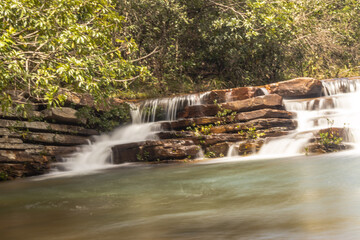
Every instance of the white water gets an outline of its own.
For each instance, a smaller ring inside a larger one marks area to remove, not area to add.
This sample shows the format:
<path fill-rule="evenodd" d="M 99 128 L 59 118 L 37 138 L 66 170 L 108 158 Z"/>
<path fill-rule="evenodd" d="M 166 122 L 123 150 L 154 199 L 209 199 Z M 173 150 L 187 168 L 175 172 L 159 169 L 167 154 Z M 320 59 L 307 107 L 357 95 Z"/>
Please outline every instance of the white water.
<path fill-rule="evenodd" d="M 172 97 L 168 98 L 152 99 L 141 102 L 138 106 L 134 105 L 132 106 L 132 110 L 131 114 L 133 123 L 138 123 L 154 122 L 160 120 L 164 120 L 171 121 L 176 120 L 178 110 L 182 109 L 186 106 L 197 105 L 202 104 L 203 99 L 210 93 L 206 92 L 201 94 L 194 94 Z"/>
<path fill-rule="evenodd" d="M 88 145 L 84 146 L 76 153 L 69 157 L 65 159 L 66 161 L 58 165 L 58 169 L 66 170 L 68 174 L 75 173 L 83 173 L 90 172 L 95 170 L 107 168 L 112 166 L 112 154 L 111 147 L 117 145 L 122 144 L 142 141 L 147 140 L 157 140 L 155 133 L 160 130 L 160 125 L 156 123 L 147 123 L 145 124 L 134 124 L 119 128 L 110 134 L 105 134 L 96 137 L 95 142 Z"/>
<path fill-rule="evenodd" d="M 263 146 L 258 154 L 261 156 L 270 156 L 288 155 L 290 156 L 304 153 L 305 146 L 314 135 L 314 131 L 330 127 L 347 128 L 349 132 L 347 141 L 355 142 L 356 146 L 360 144 L 360 109 L 358 105 L 360 104 L 360 80 L 336 79 L 338 80 L 326 81 L 322 81 L 323 87 L 324 97 L 313 99 L 283 100 L 286 110 L 294 112 L 297 114 L 298 127 L 294 133 L 268 142 Z"/>

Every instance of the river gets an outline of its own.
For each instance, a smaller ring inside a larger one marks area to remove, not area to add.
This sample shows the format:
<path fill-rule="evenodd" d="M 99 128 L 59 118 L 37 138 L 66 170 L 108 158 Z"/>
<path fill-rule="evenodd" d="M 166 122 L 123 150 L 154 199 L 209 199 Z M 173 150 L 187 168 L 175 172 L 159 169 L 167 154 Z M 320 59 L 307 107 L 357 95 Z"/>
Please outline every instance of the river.
<path fill-rule="evenodd" d="M 0 184 L 0 239 L 22 240 L 103 239 L 240 239 L 360 239 L 360 153 L 351 151 L 318 156 L 305 156 L 270 159 L 245 160 L 232 158 L 230 162 L 207 162 L 167 165 L 125 165 L 81 176 L 50 178 L 38 177 Z"/>
<path fill-rule="evenodd" d="M 0 184 L 0 238 L 7 240 L 101 240 L 127 239 L 131 240 L 238 239 L 360 239 L 360 113 L 358 105 L 360 98 L 360 80 L 340 79 L 323 83 L 324 96 L 316 99 L 292 99 L 283 101 L 286 109 L 296 112 L 299 126 L 292 134 L 265 143 L 257 156 L 242 157 L 231 154 L 226 158 L 183 164 L 124 164 L 117 166 L 111 165 L 112 159 L 111 146 L 150 139 L 160 130 L 155 117 L 157 107 L 160 103 L 165 106 L 167 120 L 174 120 L 177 109 L 186 105 L 200 104 L 206 94 L 185 96 L 145 102 L 142 107 L 133 109 L 133 124 L 116 130 L 112 134 L 100 136 L 94 144 L 85 147 L 62 164 L 61 171 L 55 171 L 48 175 L 19 180 Z M 354 150 L 317 156 L 304 156 L 304 148 L 313 136 L 312 131 L 329 127 L 329 122 L 339 128 L 347 127 Z"/>

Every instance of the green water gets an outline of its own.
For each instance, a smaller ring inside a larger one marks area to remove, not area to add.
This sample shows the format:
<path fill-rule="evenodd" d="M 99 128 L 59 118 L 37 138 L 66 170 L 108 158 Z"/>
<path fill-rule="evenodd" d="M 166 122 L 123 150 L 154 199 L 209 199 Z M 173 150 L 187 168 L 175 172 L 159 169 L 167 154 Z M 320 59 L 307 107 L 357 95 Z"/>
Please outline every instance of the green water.
<path fill-rule="evenodd" d="M 0 240 L 32 239 L 36 240 L 85 239 L 152 239 L 270 239 L 360 239 L 360 156 L 352 153 L 341 153 L 316 157 L 303 157 L 269 160 L 247 161 L 207 164 L 160 165 L 127 166 L 107 170 L 89 175 L 47 179 L 43 180 L 29 179 L 0 184 Z"/>

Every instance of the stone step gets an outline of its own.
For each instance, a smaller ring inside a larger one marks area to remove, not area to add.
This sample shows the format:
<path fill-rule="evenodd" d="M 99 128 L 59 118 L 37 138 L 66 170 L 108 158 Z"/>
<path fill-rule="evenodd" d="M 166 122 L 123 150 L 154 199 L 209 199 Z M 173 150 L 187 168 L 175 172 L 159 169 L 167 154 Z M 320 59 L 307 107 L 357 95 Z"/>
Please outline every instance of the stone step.
<path fill-rule="evenodd" d="M 281 82 L 269 84 L 265 86 L 269 93 L 273 94 L 277 94 L 285 98 L 295 99 L 296 98 L 310 98 L 317 97 L 321 96 L 322 90 L 322 85 L 321 81 L 313 78 L 307 78 L 303 77 Z"/>
<path fill-rule="evenodd" d="M 170 139 L 172 140 L 154 141 L 148 141 L 125 144 L 119 145 L 112 147 L 113 155 L 113 163 L 116 164 L 127 162 L 152 161 L 184 159 L 188 158 L 191 159 L 195 158 L 201 149 L 199 146 L 195 145 L 193 141 L 189 140 L 184 140 Z"/>
<path fill-rule="evenodd" d="M 251 111 L 268 108 L 273 109 L 284 109 L 282 100 L 281 96 L 274 94 L 268 95 L 260 96 L 243 100 L 237 101 L 228 102 L 220 104 L 214 104 L 198 105 L 186 106 L 183 111 L 180 111 L 177 116 L 179 118 L 196 118 L 208 116 L 215 116 L 224 109 L 231 110 L 235 112 L 246 112 Z"/>
<path fill-rule="evenodd" d="M 254 128 L 257 130 L 263 130 L 276 127 L 283 127 L 287 129 L 288 131 L 296 129 L 297 125 L 297 121 L 292 119 L 272 118 L 267 118 L 265 119 L 256 119 L 248 122 L 242 123 L 237 123 L 218 126 L 215 126 L 210 129 L 211 133 L 226 133 L 237 132 L 242 131 L 240 130 L 246 131 L 250 128 Z"/>
<path fill-rule="evenodd" d="M 292 119 L 296 117 L 296 114 L 288 111 L 275 109 L 260 109 L 254 111 L 238 113 L 238 114 L 232 116 L 218 117 L 208 117 L 192 118 L 182 119 L 174 121 L 168 122 L 162 122 L 161 125 L 163 129 L 168 130 L 178 130 L 185 129 L 190 126 L 201 125 L 213 124 L 217 124 L 222 125 L 231 123 L 251 121 L 251 120 L 263 118 L 279 118 Z"/>
<path fill-rule="evenodd" d="M 87 144 L 89 140 L 89 138 L 88 137 L 72 135 L 59 134 L 55 133 L 40 133 L 31 132 L 24 134 L 22 137 L 23 141 L 27 143 L 39 143 L 41 144 L 52 145 L 69 146 Z"/>
<path fill-rule="evenodd" d="M 24 121 L 20 121 L 10 120 L 0 119 L 0 127 L 3 128 L 7 128 L 10 130 L 14 129 L 15 130 L 11 131 L 16 133 L 16 129 L 22 129 L 39 132 L 52 132 L 67 133 L 86 136 L 97 135 L 99 134 L 98 131 L 92 129 L 88 129 L 78 126 L 69 125 L 57 124 L 42 122 L 36 121 L 32 122 Z"/>

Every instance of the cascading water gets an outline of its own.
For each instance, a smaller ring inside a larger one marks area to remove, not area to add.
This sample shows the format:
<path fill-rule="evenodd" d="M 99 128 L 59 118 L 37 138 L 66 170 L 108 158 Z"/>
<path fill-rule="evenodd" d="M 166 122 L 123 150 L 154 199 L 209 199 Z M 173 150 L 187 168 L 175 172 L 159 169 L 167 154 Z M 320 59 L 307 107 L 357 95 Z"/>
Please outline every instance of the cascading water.
<path fill-rule="evenodd" d="M 202 103 L 202 99 L 207 96 L 209 92 L 207 92 L 200 94 L 193 94 L 173 97 L 169 98 L 153 99 L 142 102 L 137 106 L 133 105 L 132 109 L 133 109 L 131 114 L 133 123 L 138 123 L 153 122 L 157 121 L 162 120 L 172 121 L 176 119 L 177 111 L 184 108 L 185 106 L 198 105 Z"/>
<path fill-rule="evenodd" d="M 161 130 L 160 124 L 154 121 L 158 120 L 158 119 L 171 121 L 176 119 L 177 112 L 186 106 L 191 105 L 201 104 L 204 98 L 207 96 L 208 92 L 205 93 L 180 96 L 170 98 L 156 99 L 144 101 L 137 105 L 133 104 L 131 107 L 132 124 L 117 129 L 110 134 L 106 134 L 96 137 L 94 143 L 84 146 L 76 153 L 65 159 L 65 162 L 58 164 L 57 169 L 65 170 L 72 173 L 86 172 L 109 167 L 112 161 L 112 154 L 111 147 L 119 144 L 123 144 L 143 141 L 148 140 L 156 140 L 157 138 L 155 133 Z"/>
<path fill-rule="evenodd" d="M 319 98 L 311 99 L 283 100 L 286 110 L 294 112 L 297 114 L 298 127 L 294 133 L 278 139 L 270 141 L 262 147 L 259 153 L 260 156 L 289 155 L 294 155 L 304 152 L 305 146 L 314 135 L 313 132 L 320 129 L 324 129 L 330 127 L 342 128 L 347 127 L 349 134 L 349 140 L 355 144 L 360 143 L 360 133 L 359 129 L 360 113 L 360 109 L 358 105 L 360 102 L 360 80 L 338 79 L 332 80 L 322 81 L 324 96 Z"/>

